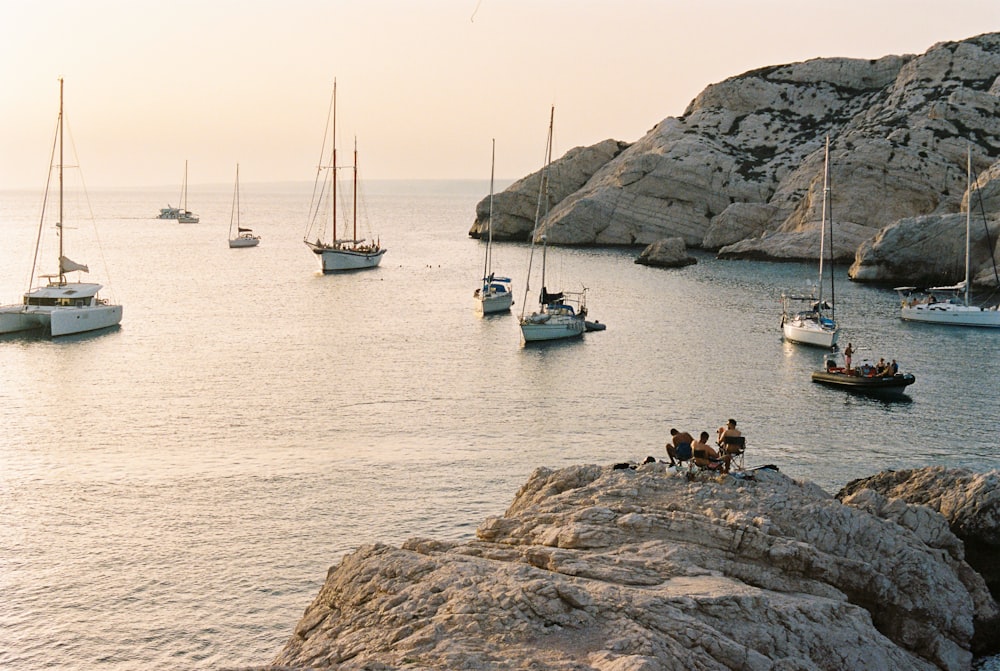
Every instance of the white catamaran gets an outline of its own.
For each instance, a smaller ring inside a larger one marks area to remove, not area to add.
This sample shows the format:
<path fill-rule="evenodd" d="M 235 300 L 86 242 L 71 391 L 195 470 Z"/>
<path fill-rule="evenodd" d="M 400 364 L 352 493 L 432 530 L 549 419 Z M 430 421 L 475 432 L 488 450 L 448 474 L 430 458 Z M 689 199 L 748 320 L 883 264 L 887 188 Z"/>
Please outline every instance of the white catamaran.
<path fill-rule="evenodd" d="M 967 188 L 965 270 L 964 280 L 952 286 L 931 287 L 923 291 L 924 296 L 914 296 L 922 291 L 914 287 L 897 287 L 901 300 L 900 318 L 904 320 L 954 326 L 1000 327 L 1000 305 L 985 307 L 970 304 L 971 213 L 973 192 L 970 148 L 967 154 Z M 939 295 L 947 296 L 946 300 L 937 300 Z"/>
<path fill-rule="evenodd" d="M 520 328 L 525 342 L 548 341 L 580 337 L 587 329 L 586 287 L 579 292 L 557 292 L 549 293 L 546 287 L 546 263 L 547 237 L 542 235 L 541 291 L 539 297 L 539 310 L 529 315 L 525 316 L 524 311 L 530 286 L 531 270 L 538 228 L 541 220 L 547 212 L 548 204 L 548 180 L 552 152 L 554 113 L 554 106 L 551 111 L 545 162 L 540 181 L 539 197 L 536 211 L 525 291 L 525 298 L 520 318 Z"/>
<path fill-rule="evenodd" d="M 22 303 L 0 307 L 0 334 L 41 329 L 53 336 L 63 336 L 97 330 L 117 325 L 122 321 L 122 306 L 97 297 L 102 285 L 95 283 L 69 282 L 66 275 L 73 272 L 89 272 L 88 266 L 71 260 L 64 253 L 66 227 L 63 210 L 64 172 L 63 145 L 63 80 L 59 79 L 60 97 L 57 131 L 58 149 L 58 184 L 59 202 L 56 228 L 59 243 L 58 260 L 58 274 L 40 276 L 49 282 L 45 285 L 29 289 L 23 296 Z M 45 220 L 43 206 L 31 277 L 33 284 Z"/>
<path fill-rule="evenodd" d="M 474 296 L 480 309 L 483 314 L 489 314 L 509 311 L 513 301 L 510 278 L 497 276 L 492 270 L 492 243 L 493 233 L 492 229 L 494 181 L 495 146 L 494 139 L 491 161 L 491 176 L 489 206 L 488 232 L 483 275 L 480 287 L 475 290 Z"/>
<path fill-rule="evenodd" d="M 338 175 L 336 136 L 336 84 L 335 80 L 331 107 L 332 131 L 330 166 L 318 166 L 310 210 L 310 221 L 303 241 L 320 259 L 323 272 L 331 272 L 366 269 L 378 266 L 387 250 L 380 245 L 380 240 L 359 239 L 357 233 L 358 203 L 358 153 L 355 141 L 353 171 L 353 204 L 352 208 L 353 230 L 351 238 L 337 239 L 337 191 Z M 324 241 L 325 219 L 322 206 L 325 201 L 329 201 L 331 232 L 330 241 Z M 313 238 L 313 229 L 318 229 L 317 237 Z M 325 150 L 325 141 L 321 158 Z"/>
<path fill-rule="evenodd" d="M 836 345 L 839 333 L 839 328 L 834 317 L 833 306 L 825 301 L 823 295 L 824 273 L 824 241 L 827 233 L 828 204 L 830 200 L 829 173 L 829 139 L 827 136 L 825 148 L 825 160 L 823 190 L 822 217 L 820 231 L 818 294 L 798 295 L 782 295 L 783 311 L 781 321 L 783 336 L 788 341 L 801 344 L 830 348 Z M 830 218 L 830 291 L 832 302 L 834 288 L 832 227 L 832 212 Z M 793 306 L 805 303 L 803 307 L 797 308 Z"/>

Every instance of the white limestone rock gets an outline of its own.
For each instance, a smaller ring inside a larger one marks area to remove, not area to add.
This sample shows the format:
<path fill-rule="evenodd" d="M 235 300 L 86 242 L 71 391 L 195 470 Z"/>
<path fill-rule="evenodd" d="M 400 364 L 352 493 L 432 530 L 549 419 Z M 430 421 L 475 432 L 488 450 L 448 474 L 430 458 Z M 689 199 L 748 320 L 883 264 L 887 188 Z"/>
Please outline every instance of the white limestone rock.
<path fill-rule="evenodd" d="M 960 544 L 937 513 L 923 507 L 877 502 L 875 493 L 858 496 L 863 506 L 845 505 L 815 486 L 772 471 L 756 471 L 751 478 L 677 476 L 658 462 L 622 470 L 592 466 L 537 470 L 523 486 L 504 516 L 485 520 L 473 541 L 451 544 L 416 538 L 395 549 L 381 544 L 362 547 L 335 566 L 273 665 L 280 668 L 395 669 L 641 669 L 650 671 L 692 669 L 930 669 L 969 670 L 975 619 L 995 613 L 995 604 L 961 558 Z"/>
<path fill-rule="evenodd" d="M 541 225 L 551 244 L 647 245 L 664 238 L 681 237 L 687 246 L 721 250 L 724 256 L 787 259 L 810 258 L 809 232 L 821 218 L 825 137 L 831 137 L 830 180 L 832 222 L 844 232 L 833 239 L 839 258 L 851 259 L 885 227 L 907 218 L 959 213 L 965 188 L 965 153 L 971 139 L 974 168 L 980 172 L 992 166 L 1000 146 L 1000 33 L 990 33 L 960 41 L 935 44 L 922 55 L 887 56 L 876 60 L 829 58 L 758 69 L 707 87 L 678 118 L 665 118 L 643 137 L 599 166 L 581 183 L 564 192 Z M 916 282 L 915 277 L 881 275 L 877 268 L 858 271 L 855 280 Z M 983 200 L 990 213 L 1000 212 L 1000 186 Z M 507 225 L 522 240 L 531 228 L 523 214 L 520 226 Z M 979 281 L 996 281 L 977 271 Z M 527 189 L 530 203 L 538 195 Z"/>
<path fill-rule="evenodd" d="M 666 268 L 677 268 L 697 263 L 697 259 L 688 255 L 683 238 L 665 238 L 647 246 L 634 262 L 638 264 Z"/>
<path fill-rule="evenodd" d="M 493 241 L 530 241 L 539 205 L 539 193 L 543 169 L 517 181 L 502 192 L 493 195 Z M 589 147 L 576 147 L 550 164 L 548 188 L 549 206 L 542 205 L 542 214 L 585 184 L 596 171 L 620 153 L 626 144 L 609 139 Z M 469 233 L 470 237 L 481 238 L 486 234 L 490 213 L 489 196 L 477 203 L 475 221 Z"/>
<path fill-rule="evenodd" d="M 860 245 L 848 273 L 856 281 L 889 282 L 921 286 L 950 285 L 961 281 L 965 278 L 966 214 L 942 214 L 901 219 L 882 229 L 875 238 Z M 993 273 L 993 263 L 987 240 L 997 241 L 1000 234 L 1000 221 L 992 220 L 985 227 L 980 220 L 979 225 L 970 226 L 971 250 L 970 265 L 973 277 L 980 277 L 980 284 L 987 284 Z"/>

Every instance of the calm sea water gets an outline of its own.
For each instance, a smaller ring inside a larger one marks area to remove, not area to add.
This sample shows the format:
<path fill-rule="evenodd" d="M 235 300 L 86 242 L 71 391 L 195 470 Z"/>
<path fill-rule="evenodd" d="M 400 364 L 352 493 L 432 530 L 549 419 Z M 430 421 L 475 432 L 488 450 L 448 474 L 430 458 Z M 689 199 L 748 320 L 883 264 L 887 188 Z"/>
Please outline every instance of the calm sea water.
<path fill-rule="evenodd" d="M 467 237 L 476 202 L 488 191 L 488 183 L 381 183 L 368 186 L 367 211 L 389 253 L 377 271 L 326 277 L 302 242 L 311 186 L 243 184 L 243 221 L 264 237 L 259 248 L 232 250 L 226 245 L 232 187 L 192 189 L 188 205 L 202 216 L 197 226 L 157 221 L 151 217 L 176 196 L 175 189 L 90 193 L 104 256 L 84 254 L 85 226 L 67 231 L 68 256 L 89 263 L 99 279 L 105 263 L 125 316 L 120 330 L 54 341 L 21 335 L 0 341 L 0 668 L 147 669 L 232 667 L 270 662 L 340 556 L 361 544 L 420 536 L 468 540 L 485 516 L 501 514 L 534 468 L 660 458 L 669 428 L 710 432 L 732 416 L 748 436 L 748 463 L 775 463 L 788 475 L 813 479 L 832 493 L 849 480 L 885 469 L 939 464 L 984 470 L 998 467 L 1000 333 L 903 324 L 892 291 L 850 284 L 839 268 L 837 298 L 845 338 L 870 357 L 894 357 L 918 378 L 906 402 L 870 401 L 811 384 L 808 373 L 822 364 L 823 352 L 781 342 L 779 293 L 814 280 L 813 265 L 723 261 L 701 254 L 697 266 L 662 271 L 633 264 L 637 250 L 549 250 L 549 287 L 589 287 L 591 315 L 609 328 L 574 342 L 522 347 L 516 318 L 523 301 L 528 247 L 502 244 L 495 252 L 497 270 L 514 276 L 517 301 L 512 316 L 477 316 L 472 296 L 483 262 L 483 244 Z M 16 302 L 26 286 L 40 200 L 36 193 L 0 192 L 0 301 Z"/>

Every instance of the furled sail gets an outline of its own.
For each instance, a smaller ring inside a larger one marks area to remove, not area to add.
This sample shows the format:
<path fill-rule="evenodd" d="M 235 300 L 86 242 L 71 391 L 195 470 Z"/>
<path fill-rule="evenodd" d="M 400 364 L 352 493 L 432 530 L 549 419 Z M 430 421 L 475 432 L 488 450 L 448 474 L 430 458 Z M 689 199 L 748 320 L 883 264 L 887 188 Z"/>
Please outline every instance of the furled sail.
<path fill-rule="evenodd" d="M 59 256 L 60 268 L 60 273 L 63 274 L 76 271 L 89 272 L 89 266 L 75 262 L 65 256 Z"/>

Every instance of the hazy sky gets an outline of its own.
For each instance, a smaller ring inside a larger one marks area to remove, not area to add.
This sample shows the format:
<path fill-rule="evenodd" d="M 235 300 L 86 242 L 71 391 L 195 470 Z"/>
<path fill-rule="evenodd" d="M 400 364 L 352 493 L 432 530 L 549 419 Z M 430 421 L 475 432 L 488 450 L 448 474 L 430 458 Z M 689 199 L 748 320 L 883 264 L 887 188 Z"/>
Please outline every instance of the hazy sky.
<path fill-rule="evenodd" d="M 549 107 L 556 105 L 556 154 L 608 138 L 633 141 L 666 116 L 678 116 L 704 86 L 758 67 L 832 56 L 875 58 L 889 54 L 922 53 L 934 43 L 1000 30 L 1000 0 L 844 0 L 826 3 L 792 0 L 2 0 L 0 10 L 0 188 L 42 188 L 58 105 L 58 76 L 66 78 L 66 116 L 90 187 L 179 185 L 188 158 L 191 184 L 230 183 L 238 160 L 243 182 L 312 181 L 333 81 L 338 78 L 338 143 L 346 150 L 357 135 L 364 178 L 489 178 L 490 138 L 497 138 L 497 177 L 514 179 L 537 169 L 542 163 Z"/>

